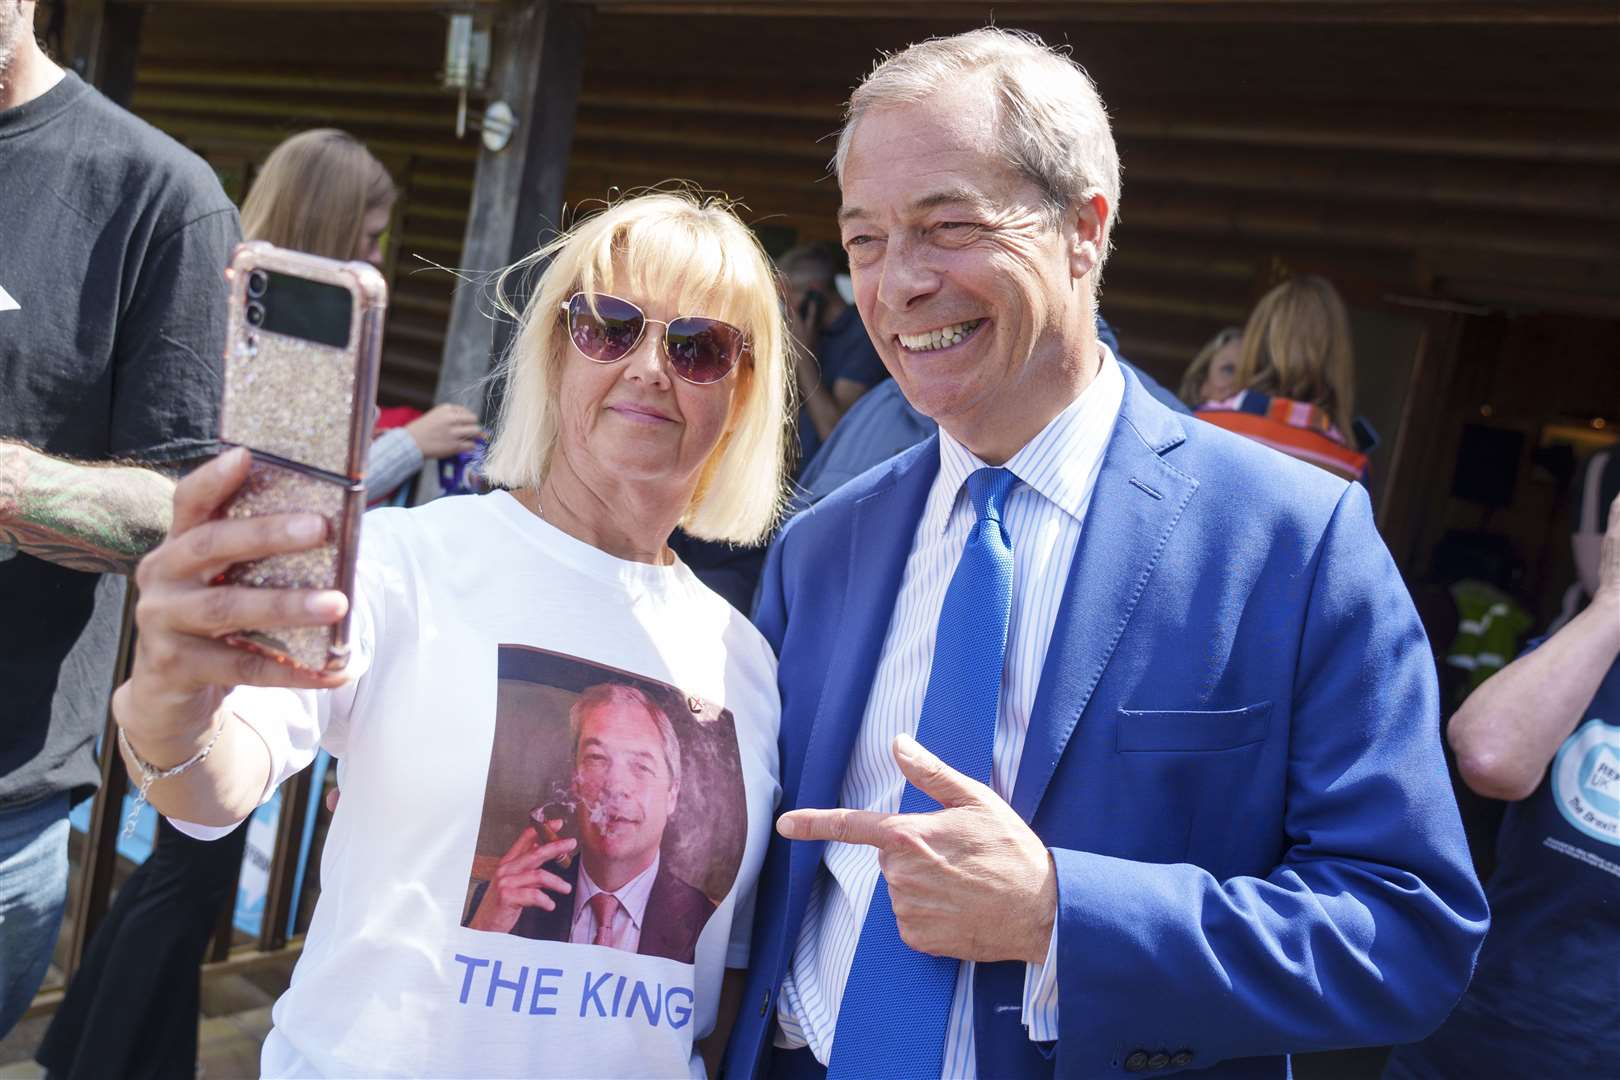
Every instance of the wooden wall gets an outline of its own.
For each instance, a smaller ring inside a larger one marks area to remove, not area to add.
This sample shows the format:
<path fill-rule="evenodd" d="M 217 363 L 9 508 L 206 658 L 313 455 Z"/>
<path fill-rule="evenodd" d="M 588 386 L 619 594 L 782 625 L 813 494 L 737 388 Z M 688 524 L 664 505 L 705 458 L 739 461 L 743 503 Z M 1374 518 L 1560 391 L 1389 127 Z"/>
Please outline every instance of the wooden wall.
<path fill-rule="evenodd" d="M 1495 5 L 1496 20 L 1472 24 L 1439 18 L 1443 4 L 1361 5 L 1369 22 L 1305 20 L 1331 4 L 945 4 L 605 4 L 593 24 L 571 171 L 572 200 L 678 176 L 746 198 L 756 220 L 786 226 L 803 238 L 833 238 L 838 192 L 825 170 L 842 100 L 881 50 L 996 20 L 1068 44 L 1097 81 L 1114 118 L 1125 174 L 1116 253 L 1107 273 L 1102 305 L 1131 357 L 1170 380 L 1215 329 L 1243 321 L 1257 292 L 1283 268 L 1327 272 L 1361 303 L 1380 304 L 1388 293 L 1438 296 L 1620 317 L 1620 12 L 1603 19 L 1591 5 Z M 860 12 L 904 9 L 910 17 L 861 17 Z"/>
<path fill-rule="evenodd" d="M 380 398 L 384 404 L 430 405 L 439 365 L 454 278 L 427 265 L 458 266 L 473 177 L 476 133 L 458 141 L 454 133 L 455 98 L 437 89 L 447 24 L 432 10 L 371 12 L 265 9 L 240 4 L 148 4 L 142 26 L 132 110 L 202 154 L 216 168 L 233 198 L 240 200 L 257 164 L 285 136 L 312 127 L 339 126 L 362 138 L 391 171 L 401 192 L 390 237 L 391 306 L 385 342 Z"/>
<path fill-rule="evenodd" d="M 1441 402 L 1481 350 L 1465 324 L 1478 317 L 1587 319 L 1612 328 L 1620 318 L 1620 11 L 1613 3 L 1289 0 L 1080 0 L 996 4 L 996 19 L 1068 45 L 1097 80 L 1114 119 L 1126 173 L 1115 250 L 1101 299 L 1128 356 L 1173 386 L 1196 348 L 1222 325 L 1242 324 L 1254 299 L 1281 274 L 1303 269 L 1331 276 L 1351 300 L 1363 340 L 1361 397 L 1387 439 L 1374 466 L 1393 485 L 1391 543 L 1420 562 L 1425 512 L 1445 491 L 1418 483 L 1445 437 Z M 567 186 L 570 207 L 675 178 L 740 197 L 770 242 L 834 238 L 838 189 L 826 171 L 843 99 L 879 54 L 926 36 L 983 25 L 993 8 L 966 0 L 760 2 L 620 0 L 594 3 Z M 322 123 L 344 126 L 369 141 L 404 187 L 395 235 L 395 301 L 385 353 L 384 400 L 426 405 L 432 392 L 454 281 L 418 260 L 456 265 L 471 191 L 473 142 L 453 137 L 453 100 L 437 90 L 444 17 L 422 4 L 156 2 L 146 5 L 133 108 L 197 148 L 235 182 L 285 133 Z M 1547 357 L 1547 379 L 1580 380 L 1612 338 L 1572 332 L 1561 339 L 1588 353 Z"/>

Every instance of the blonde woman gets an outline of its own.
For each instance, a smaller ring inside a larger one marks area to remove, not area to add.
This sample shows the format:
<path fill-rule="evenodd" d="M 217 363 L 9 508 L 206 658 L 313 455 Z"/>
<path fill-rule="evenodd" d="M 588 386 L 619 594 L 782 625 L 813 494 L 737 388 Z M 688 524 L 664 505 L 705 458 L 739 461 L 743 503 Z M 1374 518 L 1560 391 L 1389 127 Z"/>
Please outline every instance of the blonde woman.
<path fill-rule="evenodd" d="M 335 129 L 314 129 L 289 137 L 268 156 L 257 176 L 241 210 L 244 240 L 263 240 L 276 246 L 342 260 L 365 260 L 381 268 L 385 259 L 384 242 L 392 218 L 397 189 L 385 168 L 354 135 Z M 420 471 L 425 461 L 473 450 L 481 430 L 476 414 L 459 404 L 443 403 L 402 427 L 382 432 L 371 447 L 367 485 L 372 497 L 383 497 Z"/>
<path fill-rule="evenodd" d="M 66 1080 L 78 1077 L 191 1075 L 195 1070 L 200 963 L 220 910 L 234 899 L 247 829 L 236 830 L 227 841 L 213 844 L 192 840 L 160 821 L 152 853 L 125 885 L 92 941 L 38 1054 L 41 1061 Z M 295 135 L 278 145 L 262 165 L 241 211 L 244 238 L 336 259 L 363 259 L 379 265 L 396 195 L 391 176 L 359 140 L 342 131 L 320 128 Z M 386 432 L 373 443 L 369 470 L 371 491 L 386 494 L 421 469 L 425 459 L 471 449 L 480 430 L 476 415 L 457 404 L 441 405 L 406 427 Z"/>
<path fill-rule="evenodd" d="M 1205 402 L 1196 415 L 1351 480 L 1365 480 L 1368 460 L 1353 443 L 1354 363 L 1347 310 L 1335 287 L 1324 278 L 1302 274 L 1270 290 L 1256 306 L 1242 334 L 1242 352 L 1237 367 L 1235 395 Z"/>
<path fill-rule="evenodd" d="M 338 129 L 316 129 L 294 134 L 276 147 L 261 166 L 241 210 L 244 237 L 335 259 L 360 259 L 381 266 L 384 258 L 383 239 L 389 227 L 396 198 L 396 188 L 389 173 L 358 138 Z"/>
<path fill-rule="evenodd" d="M 752 894 L 778 794 L 776 660 L 759 632 L 676 560 L 665 543 L 677 524 L 699 538 L 758 542 L 779 516 L 788 402 L 787 340 L 772 270 L 753 236 L 726 207 L 666 193 L 620 202 L 536 253 L 541 272 L 505 365 L 508 389 L 486 468 L 500 491 L 367 515 L 353 612 L 354 657 L 342 675 L 303 675 L 221 645 L 226 629 L 330 624 L 350 606 L 343 595 L 209 587 L 224 565 L 316 544 L 325 525 L 310 514 L 223 522 L 212 515 L 247 476 L 246 456 L 230 453 L 178 485 L 172 536 L 141 565 L 140 639 L 131 679 L 114 694 L 122 748 L 134 776 L 152 776 L 151 801 L 195 836 L 229 830 L 326 744 L 339 757 L 343 792 L 321 862 L 322 891 L 292 985 L 276 1006 L 262 1061 L 263 1075 L 603 1076 L 695 1074 L 699 1047 L 718 1052 L 733 1014 L 722 995 L 723 969 L 745 965 Z"/>
<path fill-rule="evenodd" d="M 1191 409 L 1196 409 L 1206 402 L 1223 400 L 1232 396 L 1240 387 L 1236 376 L 1242 355 L 1242 329 L 1232 326 L 1221 329 L 1200 349 L 1185 371 L 1176 396 Z"/>

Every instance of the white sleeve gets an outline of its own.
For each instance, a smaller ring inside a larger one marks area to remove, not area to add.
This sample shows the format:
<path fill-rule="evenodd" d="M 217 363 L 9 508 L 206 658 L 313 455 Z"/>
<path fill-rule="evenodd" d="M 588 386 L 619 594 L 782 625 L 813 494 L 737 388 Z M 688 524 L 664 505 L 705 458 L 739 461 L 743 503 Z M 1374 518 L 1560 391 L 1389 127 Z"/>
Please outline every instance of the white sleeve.
<path fill-rule="evenodd" d="M 270 753 L 269 779 L 257 805 L 267 803 L 281 783 L 312 763 L 324 741 L 334 756 L 341 756 L 342 736 L 346 734 L 357 693 L 373 663 L 384 609 L 383 582 L 398 576 L 382 573 L 374 556 L 379 545 L 368 534 L 357 574 L 351 634 L 352 651 L 348 669 L 351 679 L 339 689 L 317 691 L 245 686 L 237 687 L 225 697 L 223 707 L 245 724 L 259 736 Z M 181 832 L 198 839 L 213 840 L 225 836 L 241 824 L 213 827 L 170 818 L 171 823 Z M 363 533 L 373 528 L 370 514 Z"/>
<path fill-rule="evenodd" d="M 1046 957 L 1041 964 L 1027 964 L 1022 1011 L 1022 1021 L 1031 1040 L 1037 1042 L 1055 1042 L 1058 1038 L 1058 1013 L 1059 1009 L 1056 956 L 1058 928 L 1055 920 Z"/>

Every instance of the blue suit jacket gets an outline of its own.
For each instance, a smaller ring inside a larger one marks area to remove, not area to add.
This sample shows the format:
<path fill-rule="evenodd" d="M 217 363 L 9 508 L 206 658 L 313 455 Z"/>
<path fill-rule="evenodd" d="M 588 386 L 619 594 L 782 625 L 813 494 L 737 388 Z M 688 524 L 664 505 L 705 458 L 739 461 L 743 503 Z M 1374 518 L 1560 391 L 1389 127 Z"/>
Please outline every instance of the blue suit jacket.
<path fill-rule="evenodd" d="M 1059 1040 L 1032 1044 L 1021 1023 L 1022 962 L 979 965 L 974 992 L 980 1077 L 1116 1077 L 1137 1052 L 1192 1055 L 1189 1067 L 1217 1076 L 1286 1076 L 1288 1052 L 1411 1041 L 1436 1028 L 1465 988 L 1488 921 L 1441 756 L 1436 682 L 1427 641 L 1401 579 L 1375 528 L 1364 488 L 1163 407 L 1128 372 L 1121 414 L 1109 441 L 1039 685 L 1011 804 L 1050 847 L 1058 871 Z M 939 464 L 937 436 L 860 477 L 792 521 L 769 555 L 755 621 L 780 654 L 782 807 L 836 807 L 921 510 Z M 748 991 L 729 1049 L 727 1076 L 755 1075 L 770 1054 L 777 998 L 823 853 L 821 844 L 776 839 L 761 874 Z M 904 987 L 897 987 L 895 1022 L 904 1022 Z"/>

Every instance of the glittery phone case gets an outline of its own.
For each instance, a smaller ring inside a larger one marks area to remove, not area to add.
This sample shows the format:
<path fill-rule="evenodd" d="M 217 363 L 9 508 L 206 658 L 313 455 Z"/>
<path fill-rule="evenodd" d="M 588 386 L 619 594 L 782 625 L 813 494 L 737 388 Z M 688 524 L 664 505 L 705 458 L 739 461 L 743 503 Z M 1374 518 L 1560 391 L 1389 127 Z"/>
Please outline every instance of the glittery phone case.
<path fill-rule="evenodd" d="M 224 583 L 259 587 L 336 589 L 352 598 L 361 517 L 365 504 L 365 464 L 371 438 L 378 362 L 386 303 L 386 285 L 375 268 L 363 262 L 339 262 L 254 242 L 239 246 L 229 269 L 230 301 L 220 442 L 249 449 L 254 454 L 249 478 L 225 510 L 226 516 L 240 518 L 295 512 L 319 513 L 328 523 L 327 543 L 312 550 L 233 566 L 221 577 Z M 265 313 L 248 291 L 255 272 L 343 289 L 351 296 L 347 342 L 341 346 L 255 324 L 248 312 L 257 305 L 261 324 Z M 324 627 L 237 631 L 225 640 L 310 672 L 341 670 L 349 655 L 350 618 L 346 615 L 339 623 Z"/>

